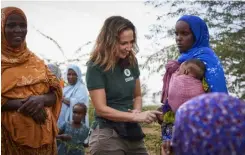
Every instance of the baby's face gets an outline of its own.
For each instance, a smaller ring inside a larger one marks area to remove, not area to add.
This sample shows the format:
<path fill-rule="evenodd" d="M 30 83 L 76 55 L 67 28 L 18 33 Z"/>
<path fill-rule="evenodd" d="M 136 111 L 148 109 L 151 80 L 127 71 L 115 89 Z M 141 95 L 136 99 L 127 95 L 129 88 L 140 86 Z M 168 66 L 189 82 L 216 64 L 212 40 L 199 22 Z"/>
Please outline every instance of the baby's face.
<path fill-rule="evenodd" d="M 181 75 L 186 74 L 187 70 L 187 65 L 186 67 L 185 63 L 182 63 L 179 68 L 178 73 L 178 75 Z"/>
<path fill-rule="evenodd" d="M 192 64 L 188 63 L 190 64 L 182 63 L 179 68 L 178 73 L 177 71 L 177 75 L 187 75 L 192 77 L 197 78 L 197 74 L 194 70 L 193 72 L 193 68 L 195 68 L 195 70 L 200 70 L 198 66 L 194 64 Z"/>

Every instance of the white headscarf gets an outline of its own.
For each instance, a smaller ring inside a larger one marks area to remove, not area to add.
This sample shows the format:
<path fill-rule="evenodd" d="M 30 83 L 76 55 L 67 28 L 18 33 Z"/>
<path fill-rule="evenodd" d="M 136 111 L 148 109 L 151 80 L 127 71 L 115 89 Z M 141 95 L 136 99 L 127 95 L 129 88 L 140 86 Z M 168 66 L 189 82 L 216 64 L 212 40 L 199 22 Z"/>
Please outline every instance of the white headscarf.
<path fill-rule="evenodd" d="M 51 72 L 59 79 L 61 79 L 61 71 L 58 65 L 53 64 L 49 64 L 47 65 Z"/>
<path fill-rule="evenodd" d="M 71 69 L 76 72 L 77 76 L 77 81 L 75 85 L 69 85 L 65 86 L 63 90 L 63 94 L 64 98 L 69 100 L 70 101 L 70 105 L 69 106 L 63 103 L 62 102 L 62 107 L 60 116 L 58 122 L 59 127 L 66 122 L 71 121 L 72 121 L 73 107 L 73 106 L 78 103 L 85 104 L 89 109 L 89 99 L 88 92 L 86 87 L 83 83 L 82 78 L 82 74 L 80 68 L 76 65 L 69 65 L 67 68 L 67 69 L 65 77 L 67 81 L 67 74 L 69 69 Z M 85 123 L 87 127 L 89 127 L 89 123 L 88 114 L 86 116 Z"/>

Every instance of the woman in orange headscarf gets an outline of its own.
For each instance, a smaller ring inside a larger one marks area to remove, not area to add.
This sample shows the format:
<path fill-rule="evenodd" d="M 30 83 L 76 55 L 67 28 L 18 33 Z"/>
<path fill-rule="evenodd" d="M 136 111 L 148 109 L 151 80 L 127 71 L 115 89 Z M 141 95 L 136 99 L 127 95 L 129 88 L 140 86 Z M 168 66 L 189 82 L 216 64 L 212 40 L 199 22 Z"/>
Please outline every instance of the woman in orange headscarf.
<path fill-rule="evenodd" d="M 44 62 L 27 48 L 25 39 L 27 32 L 27 20 L 25 14 L 18 8 L 12 7 L 2 8 L 1 29 L 1 43 L 2 47 L 1 52 L 1 81 L 2 85 L 1 90 L 1 151 L 2 155 L 53 155 L 57 154 L 55 139 L 58 132 L 56 124 L 60 112 L 62 95 L 62 91 L 59 82 L 56 78 L 48 69 Z"/>

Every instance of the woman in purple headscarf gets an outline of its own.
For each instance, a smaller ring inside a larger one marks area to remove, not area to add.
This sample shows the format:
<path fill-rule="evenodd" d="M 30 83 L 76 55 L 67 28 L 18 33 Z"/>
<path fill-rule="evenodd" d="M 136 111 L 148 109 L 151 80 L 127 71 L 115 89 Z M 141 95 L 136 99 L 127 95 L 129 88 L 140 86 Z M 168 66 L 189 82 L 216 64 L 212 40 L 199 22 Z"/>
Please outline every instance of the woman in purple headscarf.
<path fill-rule="evenodd" d="M 175 120 L 175 126 L 172 143 L 173 149 L 175 155 L 241 155 L 245 153 L 245 102 L 234 97 L 232 97 L 224 93 L 209 93 L 194 98 L 190 100 L 185 103 L 177 110 Z"/>

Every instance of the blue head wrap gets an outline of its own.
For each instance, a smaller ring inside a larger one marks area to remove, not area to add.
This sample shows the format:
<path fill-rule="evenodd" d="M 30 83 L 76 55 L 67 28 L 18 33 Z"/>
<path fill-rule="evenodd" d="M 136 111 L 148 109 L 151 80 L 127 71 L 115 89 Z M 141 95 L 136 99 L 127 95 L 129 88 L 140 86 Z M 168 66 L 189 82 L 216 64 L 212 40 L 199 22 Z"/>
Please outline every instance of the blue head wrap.
<path fill-rule="evenodd" d="M 189 26 L 194 36 L 195 40 L 194 44 L 193 44 L 192 48 L 186 51 L 181 51 L 181 54 L 178 60 L 181 63 L 187 60 L 192 59 L 198 59 L 202 61 L 204 63 L 206 67 L 205 78 L 211 92 L 223 92 L 228 93 L 223 68 L 219 59 L 212 49 L 209 46 L 209 33 L 208 28 L 205 22 L 199 17 L 191 15 L 184 15 L 177 21 L 182 21 L 186 22 Z"/>

